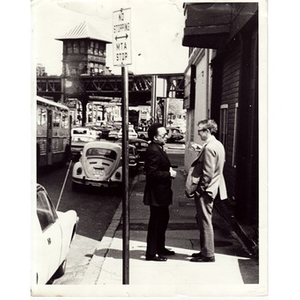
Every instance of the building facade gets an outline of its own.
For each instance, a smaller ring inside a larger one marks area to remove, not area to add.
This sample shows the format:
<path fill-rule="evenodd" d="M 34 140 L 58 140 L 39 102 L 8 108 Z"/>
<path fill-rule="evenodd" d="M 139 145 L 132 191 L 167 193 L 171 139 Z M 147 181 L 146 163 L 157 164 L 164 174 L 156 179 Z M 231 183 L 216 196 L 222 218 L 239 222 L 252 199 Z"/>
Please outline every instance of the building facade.
<path fill-rule="evenodd" d="M 187 142 L 193 141 L 199 142 L 196 129 L 198 120 L 209 118 L 215 119 L 219 126 L 218 139 L 224 144 L 226 151 L 226 160 L 224 173 L 228 190 L 229 198 L 235 209 L 235 216 L 242 222 L 253 225 L 258 227 L 258 104 L 258 3 L 188 3 L 184 5 L 186 19 L 184 31 L 183 45 L 190 47 L 190 55 L 189 64 L 185 73 L 185 107 L 187 111 Z M 195 154 L 186 149 L 185 165 L 187 169 Z"/>

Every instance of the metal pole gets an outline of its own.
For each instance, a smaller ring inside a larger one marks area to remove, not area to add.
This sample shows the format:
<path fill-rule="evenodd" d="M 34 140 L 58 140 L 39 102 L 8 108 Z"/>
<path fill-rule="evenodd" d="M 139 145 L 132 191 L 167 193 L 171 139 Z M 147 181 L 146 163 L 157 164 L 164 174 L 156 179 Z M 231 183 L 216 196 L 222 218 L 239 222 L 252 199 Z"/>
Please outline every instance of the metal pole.
<path fill-rule="evenodd" d="M 129 104 L 128 95 L 128 72 L 126 66 L 122 66 L 122 80 L 123 84 L 122 99 L 122 156 L 123 190 L 123 200 L 122 204 L 123 222 L 123 277 L 123 284 L 129 284 L 129 184 L 128 151 L 128 122 L 129 124 L 128 109 Z"/>
<path fill-rule="evenodd" d="M 164 101 L 164 114 L 163 118 L 164 122 L 163 123 L 164 127 L 167 127 L 168 123 L 167 121 L 168 121 L 169 105 L 169 100 L 170 100 L 169 98 L 165 98 Z"/>
<path fill-rule="evenodd" d="M 156 107 L 157 97 L 156 98 L 157 91 L 156 93 L 157 85 L 157 76 L 153 75 L 152 77 L 152 81 L 151 98 L 151 117 L 154 123 L 156 122 Z"/>
<path fill-rule="evenodd" d="M 69 163 L 69 164 L 66 175 L 65 176 L 65 177 L 62 188 L 60 192 L 60 193 L 56 207 L 56 211 L 57 210 L 60 203 L 64 188 L 69 174 L 70 169 L 72 162 L 72 158 Z"/>

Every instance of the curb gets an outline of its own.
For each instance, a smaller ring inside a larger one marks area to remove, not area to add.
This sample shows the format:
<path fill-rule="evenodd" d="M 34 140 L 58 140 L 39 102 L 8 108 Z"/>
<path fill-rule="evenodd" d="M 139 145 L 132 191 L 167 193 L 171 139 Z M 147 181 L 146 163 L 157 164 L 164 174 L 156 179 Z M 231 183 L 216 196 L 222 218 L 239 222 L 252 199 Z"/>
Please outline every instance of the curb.
<path fill-rule="evenodd" d="M 103 264 L 106 258 L 106 256 L 109 250 L 111 245 L 117 229 L 121 222 L 122 218 L 122 201 L 121 201 L 113 217 L 111 222 L 102 239 L 98 244 L 90 261 L 84 276 L 84 278 L 81 283 L 82 284 L 91 285 L 89 284 L 97 285 L 98 280 L 100 275 Z M 131 195 L 133 190 L 135 186 L 138 181 L 138 175 L 136 175 L 133 180 L 131 186 L 130 193 L 129 191 L 129 196 Z"/>

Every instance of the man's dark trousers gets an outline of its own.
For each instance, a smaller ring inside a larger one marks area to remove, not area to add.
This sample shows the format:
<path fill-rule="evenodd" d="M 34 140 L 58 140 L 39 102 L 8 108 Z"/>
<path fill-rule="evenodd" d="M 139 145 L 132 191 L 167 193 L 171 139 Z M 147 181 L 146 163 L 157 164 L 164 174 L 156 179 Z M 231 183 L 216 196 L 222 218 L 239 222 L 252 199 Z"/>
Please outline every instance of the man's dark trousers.
<path fill-rule="evenodd" d="M 165 235 L 168 224 L 169 218 L 169 206 L 150 206 L 150 216 L 148 228 L 147 239 L 147 245 L 146 256 L 152 256 L 163 251 L 165 247 Z"/>

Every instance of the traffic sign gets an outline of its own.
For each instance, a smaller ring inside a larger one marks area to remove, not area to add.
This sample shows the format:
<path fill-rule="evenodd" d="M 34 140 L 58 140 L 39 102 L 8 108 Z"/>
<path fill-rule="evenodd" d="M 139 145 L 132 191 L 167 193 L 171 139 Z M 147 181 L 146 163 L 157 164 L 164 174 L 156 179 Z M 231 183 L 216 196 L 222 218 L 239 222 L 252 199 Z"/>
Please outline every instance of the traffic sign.
<path fill-rule="evenodd" d="M 122 66 L 132 64 L 131 38 L 131 11 L 130 7 L 125 9 L 121 9 L 113 12 L 113 62 L 114 66 Z"/>

